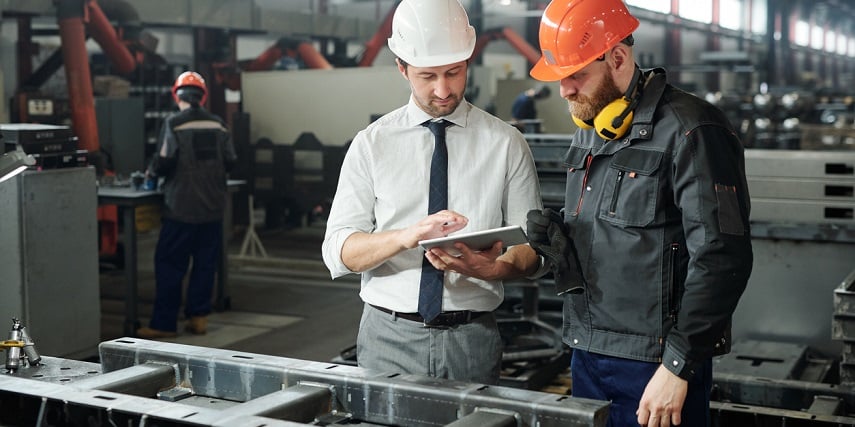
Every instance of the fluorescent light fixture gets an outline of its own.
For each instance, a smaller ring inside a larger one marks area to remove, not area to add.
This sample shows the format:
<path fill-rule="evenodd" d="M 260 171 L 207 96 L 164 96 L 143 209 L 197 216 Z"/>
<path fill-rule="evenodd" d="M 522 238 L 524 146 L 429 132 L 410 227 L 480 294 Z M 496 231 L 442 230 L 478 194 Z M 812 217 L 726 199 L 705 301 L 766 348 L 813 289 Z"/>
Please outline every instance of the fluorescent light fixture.
<path fill-rule="evenodd" d="M 26 154 L 22 151 L 15 150 L 4 154 L 0 157 L 0 183 L 1 183 L 19 174 L 25 170 L 30 166 L 35 164 L 35 158 L 31 155 Z"/>

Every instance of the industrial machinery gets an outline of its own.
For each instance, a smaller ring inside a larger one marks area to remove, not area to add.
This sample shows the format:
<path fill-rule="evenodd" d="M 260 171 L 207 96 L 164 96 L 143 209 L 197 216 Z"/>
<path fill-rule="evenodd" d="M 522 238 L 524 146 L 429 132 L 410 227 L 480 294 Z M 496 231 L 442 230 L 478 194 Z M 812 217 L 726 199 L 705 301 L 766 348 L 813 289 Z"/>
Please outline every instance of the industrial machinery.
<path fill-rule="evenodd" d="M 482 427 L 487 426 L 605 426 L 609 402 L 548 393 L 376 371 L 343 365 L 128 338 L 100 343 L 100 364 L 48 357 L 41 364 L 0 376 L 0 424 L 7 426 L 65 426 L 78 425 L 101 426 L 134 425 L 187 426 L 285 426 L 346 424 L 353 425 Z"/>
<path fill-rule="evenodd" d="M 13 323 L 10 332 L 9 339 L 0 343 L 0 349 L 5 349 L 7 353 L 5 365 L 7 372 L 13 373 L 20 368 L 29 366 L 34 367 L 39 365 L 41 361 L 41 357 L 36 349 L 33 341 L 27 332 L 20 320 L 16 318 L 12 318 Z"/>

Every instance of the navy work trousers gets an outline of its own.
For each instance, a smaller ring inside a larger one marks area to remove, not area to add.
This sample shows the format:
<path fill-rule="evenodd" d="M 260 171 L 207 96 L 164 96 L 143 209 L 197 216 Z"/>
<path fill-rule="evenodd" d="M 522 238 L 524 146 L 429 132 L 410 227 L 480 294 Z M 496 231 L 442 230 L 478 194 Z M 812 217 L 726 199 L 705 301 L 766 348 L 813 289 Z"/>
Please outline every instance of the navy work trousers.
<path fill-rule="evenodd" d="M 610 408 L 607 426 L 614 427 L 638 426 L 636 413 L 640 399 L 648 382 L 661 364 L 631 360 L 592 353 L 574 349 L 571 362 L 572 396 L 610 401 Z M 690 380 L 687 396 L 681 414 L 681 425 L 696 427 L 710 426 L 709 403 L 712 384 L 712 360 L 707 360 Z"/>
<path fill-rule="evenodd" d="M 211 313 L 213 288 L 223 241 L 222 222 L 216 222 L 196 224 L 181 222 L 163 218 L 155 253 L 156 296 L 150 324 L 151 328 L 166 331 L 176 331 L 178 315 L 182 299 L 182 285 L 192 258 L 192 270 L 189 277 L 184 308 L 184 313 L 187 318 L 195 316 L 205 316 Z"/>

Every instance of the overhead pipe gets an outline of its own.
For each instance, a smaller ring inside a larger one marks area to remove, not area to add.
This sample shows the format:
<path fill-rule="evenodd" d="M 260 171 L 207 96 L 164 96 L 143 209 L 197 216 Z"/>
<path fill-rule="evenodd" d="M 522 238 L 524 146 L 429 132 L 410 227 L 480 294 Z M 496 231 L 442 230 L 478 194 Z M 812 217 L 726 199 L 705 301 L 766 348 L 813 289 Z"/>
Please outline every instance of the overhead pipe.
<path fill-rule="evenodd" d="M 96 119 L 89 61 L 85 43 L 86 39 L 86 33 L 84 23 L 88 9 L 86 6 L 87 0 L 56 0 L 57 17 L 62 45 L 62 51 L 65 68 L 73 128 L 78 140 L 78 147 L 93 153 L 100 150 Z"/>
<path fill-rule="evenodd" d="M 372 37 L 365 45 L 365 49 L 362 54 L 357 63 L 358 67 L 367 67 L 371 66 L 379 53 L 387 44 L 387 39 L 391 36 L 392 30 L 392 22 L 395 11 L 401 0 L 397 0 L 393 5 L 386 15 L 379 28 Z"/>
<path fill-rule="evenodd" d="M 290 37 L 282 37 L 274 44 L 269 47 L 252 61 L 241 65 L 239 71 L 229 64 L 220 67 L 217 71 L 217 78 L 227 88 L 231 90 L 240 90 L 240 71 L 263 71 L 270 70 L 283 57 L 301 58 L 309 69 L 330 69 L 334 68 L 329 62 L 314 46 L 311 41 L 303 39 Z"/>
<path fill-rule="evenodd" d="M 516 50 L 525 57 L 528 62 L 532 65 L 536 64 L 540 57 L 540 52 L 532 46 L 521 36 L 509 27 L 488 30 L 477 36 L 475 47 L 473 51 L 473 57 L 477 57 L 484 49 L 489 42 L 500 39 L 504 39 Z"/>
<path fill-rule="evenodd" d="M 89 19 L 87 27 L 91 36 L 102 48 L 106 56 L 111 60 L 119 74 L 125 75 L 131 73 L 136 68 L 137 64 L 133 56 L 127 47 L 119 38 L 115 30 L 102 10 L 94 0 L 89 0 L 88 5 Z"/>

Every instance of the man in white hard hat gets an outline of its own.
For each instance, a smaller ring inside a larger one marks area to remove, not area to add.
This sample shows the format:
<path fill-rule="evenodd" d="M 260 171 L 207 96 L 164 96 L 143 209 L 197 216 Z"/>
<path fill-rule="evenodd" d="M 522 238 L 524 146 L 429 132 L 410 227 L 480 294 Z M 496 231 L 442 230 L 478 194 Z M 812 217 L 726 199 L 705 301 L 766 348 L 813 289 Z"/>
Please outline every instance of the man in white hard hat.
<path fill-rule="evenodd" d="M 357 359 L 360 366 L 379 370 L 493 384 L 498 382 L 502 345 L 493 312 L 504 299 L 502 281 L 534 274 L 540 259 L 527 244 L 504 248 L 499 241 L 487 250 L 475 251 L 458 242 L 459 257 L 440 249 L 423 250 L 417 242 L 458 232 L 478 231 L 510 225 L 525 225 L 527 210 L 541 208 L 538 179 L 528 144 L 516 129 L 464 100 L 469 60 L 475 45 L 475 32 L 458 0 L 402 0 L 395 13 L 389 47 L 396 56 L 398 69 L 411 88 L 410 102 L 374 122 L 355 136 L 344 161 L 323 244 L 323 258 L 334 279 L 350 273 L 361 274 L 361 297 L 365 303 L 357 341 Z M 440 128 L 444 128 L 447 174 L 433 174 L 432 169 L 442 151 Z M 437 277 L 440 293 L 432 300 L 442 307 L 425 300 L 427 278 Z M 434 206 L 436 180 L 447 179 L 444 204 Z"/>

